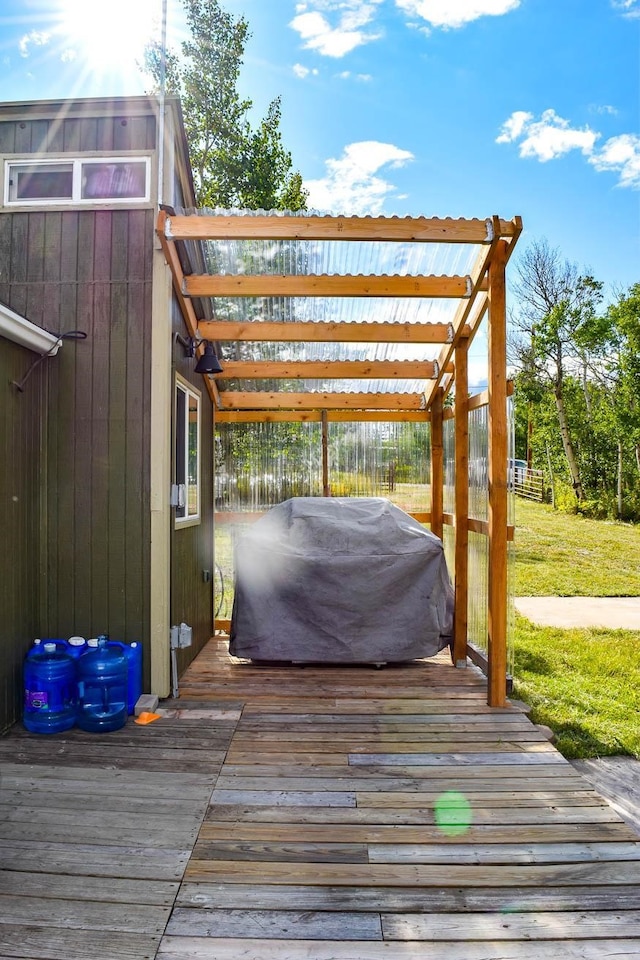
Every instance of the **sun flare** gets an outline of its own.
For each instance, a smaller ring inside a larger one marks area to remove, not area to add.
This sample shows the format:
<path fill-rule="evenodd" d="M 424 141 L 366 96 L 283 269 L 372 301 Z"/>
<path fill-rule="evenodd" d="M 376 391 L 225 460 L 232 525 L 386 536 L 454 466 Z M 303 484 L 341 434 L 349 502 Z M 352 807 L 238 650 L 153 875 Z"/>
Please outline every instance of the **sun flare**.
<path fill-rule="evenodd" d="M 110 0 L 110 4 L 101 4 L 85 0 L 61 0 L 59 11 L 59 41 L 64 48 L 64 60 L 84 60 L 90 68 L 98 71 L 123 69 L 127 70 L 142 60 L 145 45 L 154 37 L 161 12 L 161 0 Z"/>

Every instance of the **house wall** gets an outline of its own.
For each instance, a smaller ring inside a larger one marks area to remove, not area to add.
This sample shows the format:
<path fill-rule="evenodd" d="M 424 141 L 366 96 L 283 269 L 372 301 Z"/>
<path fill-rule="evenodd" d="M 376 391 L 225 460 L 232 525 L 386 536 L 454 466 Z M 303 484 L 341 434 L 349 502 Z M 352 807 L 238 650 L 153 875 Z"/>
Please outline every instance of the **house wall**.
<path fill-rule="evenodd" d="M 0 554 L 0 732 L 4 731 L 22 712 L 22 665 L 25 653 L 38 633 L 40 621 L 40 551 L 41 477 L 44 464 L 43 449 L 47 423 L 43 415 L 47 372 L 41 364 L 33 373 L 25 385 L 29 390 L 28 400 L 9 383 L 21 379 L 39 356 L 0 337 L 0 388 L 3 394 L 0 404 L 0 491 L 0 529 L 2 533 L 2 547 Z"/>
<path fill-rule="evenodd" d="M 201 393 L 201 519 L 199 524 L 177 528 L 172 521 L 171 542 L 171 622 L 176 625 L 184 621 L 193 627 L 193 638 L 192 647 L 178 651 L 178 669 L 180 674 L 211 637 L 213 626 L 213 536 L 213 417 L 212 404 L 201 375 L 194 373 L 195 359 L 184 358 L 182 346 L 174 341 L 173 365 L 175 370 Z M 175 321 L 176 331 L 184 335 L 181 323 L 176 314 Z M 205 582 L 204 571 L 209 571 L 210 579 Z"/>
<path fill-rule="evenodd" d="M 47 385 L 39 417 L 45 430 L 42 510 L 40 517 L 40 547 L 43 563 L 40 587 L 40 631 L 50 636 L 93 635 L 106 631 L 114 639 L 142 641 L 148 659 L 149 623 L 149 473 L 150 351 L 146 340 L 151 321 L 151 270 L 154 218 L 153 210 L 83 211 L 6 212 L 0 216 L 0 299 L 13 309 L 53 332 L 85 331 L 86 341 L 65 341 L 58 355 L 46 361 Z M 35 384 L 30 379 L 19 398 L 24 408 L 33 408 Z"/>
<path fill-rule="evenodd" d="M 0 209 L 0 302 L 51 332 L 85 331 L 86 340 L 65 340 L 57 356 L 45 360 L 18 395 L 7 386 L 7 403 L 0 404 L 2 522 L 9 535 L 0 562 L 0 730 L 21 716 L 23 656 L 34 637 L 108 634 L 114 639 L 143 642 L 145 690 L 151 689 L 151 641 L 154 637 L 155 675 L 168 678 L 169 625 L 183 620 L 193 626 L 194 646 L 180 653 L 182 669 L 212 634 L 213 586 L 203 580 L 203 570 L 212 569 L 213 537 L 211 404 L 201 377 L 193 373 L 194 360 L 183 361 L 180 347 L 171 355 L 172 311 L 168 303 L 160 308 L 153 282 L 167 269 L 158 270 L 159 246 L 154 232 L 157 212 L 156 100 L 139 98 L 0 105 L 0 158 L 33 154 L 144 151 L 152 155 L 152 195 L 150 203 L 99 209 L 56 206 Z M 152 396 L 171 404 L 173 366 L 202 391 L 202 522 L 196 527 L 174 532 L 168 489 L 152 484 L 151 464 L 162 464 L 168 479 L 172 454 L 169 408 L 153 418 Z M 178 102 L 168 102 L 164 178 L 169 202 L 192 204 L 194 199 Z M 32 354 L 0 338 L 0 384 L 21 377 Z M 152 517 L 156 528 L 172 547 L 169 576 L 169 550 L 162 555 L 163 569 L 152 563 Z M 155 596 L 171 595 L 162 610 L 154 610 Z M 169 693 L 164 678 L 155 692 Z M 170 289 L 161 284 L 164 304 Z"/>

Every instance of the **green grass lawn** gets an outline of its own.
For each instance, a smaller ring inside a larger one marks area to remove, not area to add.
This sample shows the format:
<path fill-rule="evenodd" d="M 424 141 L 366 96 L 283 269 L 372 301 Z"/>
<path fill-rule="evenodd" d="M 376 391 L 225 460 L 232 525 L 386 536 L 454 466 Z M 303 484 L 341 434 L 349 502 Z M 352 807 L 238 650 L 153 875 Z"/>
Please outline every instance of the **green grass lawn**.
<path fill-rule="evenodd" d="M 538 504 L 516 498 L 516 549 L 515 596 L 640 596 L 640 527 L 628 524 L 596 520 L 554 511 L 550 506 Z"/>
<path fill-rule="evenodd" d="M 532 705 L 532 719 L 554 729 L 558 749 L 569 758 L 624 754 L 640 757 L 640 630 L 558 629 L 536 626 L 517 615 L 514 640 L 514 695 Z M 550 507 L 517 500 L 515 595 L 616 596 L 640 596 L 640 529 L 631 525 L 590 520 L 553 511 Z"/>

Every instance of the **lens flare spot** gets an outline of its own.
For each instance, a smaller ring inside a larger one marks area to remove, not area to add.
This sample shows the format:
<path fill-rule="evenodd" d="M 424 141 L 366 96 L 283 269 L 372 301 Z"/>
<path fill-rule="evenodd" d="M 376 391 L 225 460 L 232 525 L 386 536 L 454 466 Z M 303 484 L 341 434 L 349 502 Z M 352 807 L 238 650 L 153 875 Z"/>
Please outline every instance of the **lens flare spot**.
<path fill-rule="evenodd" d="M 473 818 L 471 804 L 463 793 L 456 791 L 446 791 L 438 797 L 435 803 L 435 821 L 438 828 L 447 836 L 458 836 L 464 833 L 471 827 Z"/>

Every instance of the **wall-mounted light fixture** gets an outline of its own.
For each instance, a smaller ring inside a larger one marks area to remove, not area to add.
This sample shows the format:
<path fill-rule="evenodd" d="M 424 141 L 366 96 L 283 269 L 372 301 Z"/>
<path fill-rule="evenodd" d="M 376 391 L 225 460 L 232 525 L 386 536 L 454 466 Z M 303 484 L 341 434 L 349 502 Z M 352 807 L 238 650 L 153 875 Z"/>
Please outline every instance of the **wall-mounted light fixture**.
<path fill-rule="evenodd" d="M 86 339 L 87 335 L 85 331 L 74 330 L 58 335 L 54 334 L 56 338 L 55 342 L 48 351 L 37 358 L 27 370 L 23 377 L 18 381 L 10 381 L 10 384 L 16 388 L 19 392 L 23 392 L 24 386 L 26 382 L 38 366 L 45 360 L 57 354 L 59 348 L 64 340 L 82 340 Z"/>
<path fill-rule="evenodd" d="M 176 332 L 175 337 L 176 342 L 180 344 L 185 351 L 184 358 L 194 358 L 196 349 L 197 342 L 194 338 L 190 337 L 185 338 Z"/>
<path fill-rule="evenodd" d="M 212 343 L 206 340 L 204 351 L 198 360 L 195 367 L 195 372 L 205 374 L 218 374 L 223 372 L 223 368 L 219 361 Z"/>
<path fill-rule="evenodd" d="M 183 348 L 185 352 L 185 358 L 192 358 L 196 355 L 197 349 L 204 341 L 204 351 L 200 356 L 194 368 L 194 372 L 204 374 L 218 374 L 224 371 L 219 361 L 212 343 L 191 337 L 184 337 L 176 333 L 175 339 Z"/>

